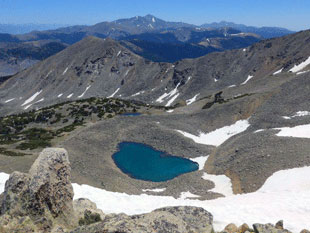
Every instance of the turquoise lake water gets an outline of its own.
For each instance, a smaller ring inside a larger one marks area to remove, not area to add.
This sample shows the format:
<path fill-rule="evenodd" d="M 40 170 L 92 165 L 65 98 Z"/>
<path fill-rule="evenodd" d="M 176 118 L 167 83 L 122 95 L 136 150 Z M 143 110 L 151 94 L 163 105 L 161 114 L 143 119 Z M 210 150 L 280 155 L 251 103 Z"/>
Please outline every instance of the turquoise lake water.
<path fill-rule="evenodd" d="M 149 146 L 143 144 L 130 142 L 123 142 L 118 145 L 119 151 L 115 153 L 112 157 L 116 165 L 125 173 L 132 177 L 132 178 L 156 182 L 166 181 L 174 178 L 179 175 L 197 170 L 199 167 L 197 163 L 190 160 L 170 155 L 166 153 L 156 150 Z"/>

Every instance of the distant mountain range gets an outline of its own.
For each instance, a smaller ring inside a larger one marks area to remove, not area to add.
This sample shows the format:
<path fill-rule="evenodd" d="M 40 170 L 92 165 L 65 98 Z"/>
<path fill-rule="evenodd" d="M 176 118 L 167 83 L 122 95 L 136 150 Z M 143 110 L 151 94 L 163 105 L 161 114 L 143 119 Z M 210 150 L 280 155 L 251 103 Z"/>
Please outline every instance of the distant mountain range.
<path fill-rule="evenodd" d="M 281 36 L 292 33 L 289 30 L 280 28 L 261 28 L 249 27 L 226 22 L 207 24 L 200 26 L 179 22 L 168 22 L 151 15 L 147 15 L 143 17 L 139 16 L 126 19 L 121 19 L 110 22 L 103 22 L 90 26 L 81 25 L 57 28 L 58 29 L 40 31 L 36 29 L 54 27 L 58 25 L 18 25 L 22 28 L 20 32 L 26 31 L 32 29 L 37 30 L 22 34 L 14 35 L 18 30 L 13 30 L 11 34 L 7 33 L 0 33 L 0 76 L 4 76 L 11 75 L 34 64 L 34 63 L 58 52 L 62 49 L 79 41 L 89 36 L 95 36 L 101 38 L 111 38 L 120 41 L 122 45 L 139 55 L 152 61 L 161 62 L 175 62 L 187 58 L 196 58 L 212 52 L 218 52 L 233 49 L 245 48 L 265 38 Z M 52 46 L 41 47 L 44 45 L 53 42 Z M 43 49 L 43 52 L 39 52 L 38 49 Z M 0 32 L 3 27 L 0 24 Z"/>
<path fill-rule="evenodd" d="M 32 24 L 0 24 L 0 33 L 19 34 L 30 33 L 28 32 L 35 31 L 49 30 L 56 29 L 62 27 L 68 26 L 69 25 L 59 24 L 34 24 L 30 23 Z"/>
<path fill-rule="evenodd" d="M 201 27 L 206 28 L 219 28 L 228 27 L 232 28 L 248 33 L 254 33 L 263 37 L 264 38 L 270 38 L 279 37 L 294 33 L 294 31 L 291 31 L 285 28 L 277 27 L 261 27 L 247 26 L 243 24 L 236 24 L 232 22 L 231 22 L 222 21 L 218 23 L 216 22 L 209 24 L 205 24 L 201 25 Z"/>

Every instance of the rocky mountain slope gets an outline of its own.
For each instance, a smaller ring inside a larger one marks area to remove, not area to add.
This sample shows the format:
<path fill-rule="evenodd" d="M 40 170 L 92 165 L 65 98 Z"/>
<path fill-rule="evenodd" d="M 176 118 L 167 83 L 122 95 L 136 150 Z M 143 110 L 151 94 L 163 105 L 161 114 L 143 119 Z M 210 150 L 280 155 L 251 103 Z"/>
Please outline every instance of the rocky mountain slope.
<path fill-rule="evenodd" d="M 29 67 L 40 61 L 45 59 L 57 53 L 66 48 L 66 45 L 58 42 L 45 41 L 35 42 L 24 42 L 16 41 L 12 40 L 12 42 L 0 42 L 0 77 L 2 77 L 16 74 L 16 73 Z"/>

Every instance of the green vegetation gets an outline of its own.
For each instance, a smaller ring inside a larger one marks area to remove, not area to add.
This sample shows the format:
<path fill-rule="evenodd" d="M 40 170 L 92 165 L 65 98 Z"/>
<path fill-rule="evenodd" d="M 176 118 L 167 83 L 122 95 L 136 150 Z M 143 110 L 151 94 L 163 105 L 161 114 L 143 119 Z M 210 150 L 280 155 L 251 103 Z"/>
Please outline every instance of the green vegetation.
<path fill-rule="evenodd" d="M 57 137 L 62 137 L 65 133 L 69 133 L 84 125 L 86 122 L 102 120 L 112 118 L 117 115 L 125 113 L 132 113 L 147 110 L 153 108 L 166 110 L 171 108 L 147 105 L 141 102 L 107 98 L 98 98 L 92 97 L 92 98 L 75 101 L 61 103 L 35 111 L 34 110 L 30 111 L 3 117 L 0 117 L 0 145 L 19 150 L 31 150 L 48 147 L 52 146 L 52 141 Z M 5 148 L 2 148 L 1 153 L 10 156 L 18 156 L 12 152 L 5 151 Z M 19 153 L 19 157 L 25 154 Z"/>
<path fill-rule="evenodd" d="M 1 148 L 0 146 L 0 154 L 8 156 L 16 157 L 19 156 L 23 156 L 28 155 L 23 153 L 11 151 L 4 148 Z"/>
<path fill-rule="evenodd" d="M 87 210 L 84 213 L 84 218 L 82 218 L 79 220 L 79 224 L 80 226 L 85 225 L 89 225 L 94 223 L 99 222 L 102 220 L 99 214 L 97 213 L 92 213 L 91 211 Z"/>
<path fill-rule="evenodd" d="M 218 103 L 219 104 L 227 103 L 232 100 L 240 99 L 245 97 L 253 95 L 251 92 L 250 94 L 248 93 L 241 95 L 239 95 L 229 99 L 225 99 L 221 96 L 223 92 L 220 92 L 214 95 L 214 100 L 205 104 L 202 109 L 207 109 L 211 108 L 214 104 Z"/>

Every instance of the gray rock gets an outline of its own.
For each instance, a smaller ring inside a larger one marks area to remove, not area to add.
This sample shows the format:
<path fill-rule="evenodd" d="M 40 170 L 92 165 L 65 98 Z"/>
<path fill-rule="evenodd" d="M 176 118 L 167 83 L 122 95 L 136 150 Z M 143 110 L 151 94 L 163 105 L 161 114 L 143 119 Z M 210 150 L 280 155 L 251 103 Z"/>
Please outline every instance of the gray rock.
<path fill-rule="evenodd" d="M 238 228 L 235 224 L 231 223 L 232 224 L 227 225 L 224 230 L 225 231 L 229 233 L 234 233 L 238 232 Z"/>
<path fill-rule="evenodd" d="M 96 213 L 100 215 L 101 219 L 104 219 L 105 216 L 102 210 L 98 209 L 97 208 L 96 204 L 87 199 L 83 198 L 81 198 L 73 201 L 73 205 L 74 211 L 78 219 L 80 219 L 84 217 L 84 215 L 85 211 L 89 211 L 92 213 Z"/>
<path fill-rule="evenodd" d="M 270 224 L 254 224 L 253 226 L 255 233 L 291 233 L 291 232 L 285 229 L 277 229 L 274 225 L 269 223 Z"/>
<path fill-rule="evenodd" d="M 108 232 L 181 232 L 194 232 L 201 233 L 199 232 L 209 233 L 213 232 L 212 221 L 213 223 L 213 218 L 211 214 L 202 208 L 192 207 L 185 206 L 187 207 L 170 207 L 159 209 L 147 214 L 132 216 L 128 216 L 123 214 L 119 215 L 107 215 L 102 222 L 88 226 L 79 227 L 73 231 L 74 233 L 95 232 L 99 233 Z"/>
<path fill-rule="evenodd" d="M 76 226 L 77 225 L 73 210 L 73 189 L 71 183 L 71 178 L 70 174 L 71 170 L 67 152 L 64 149 L 50 148 L 43 150 L 31 168 L 28 174 L 17 172 L 12 173 L 9 179 L 6 183 L 1 205 L 1 215 L 6 216 L 0 218 L 0 225 L 7 223 L 7 229 L 13 231 L 24 224 L 33 227 L 31 229 L 47 231 L 52 230 L 54 225 L 62 225 L 68 227 Z M 12 219 L 9 221 L 3 221 L 8 215 Z M 19 224 L 15 224 L 16 220 Z"/>

